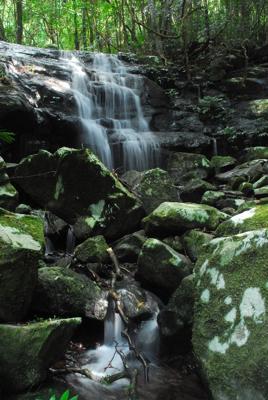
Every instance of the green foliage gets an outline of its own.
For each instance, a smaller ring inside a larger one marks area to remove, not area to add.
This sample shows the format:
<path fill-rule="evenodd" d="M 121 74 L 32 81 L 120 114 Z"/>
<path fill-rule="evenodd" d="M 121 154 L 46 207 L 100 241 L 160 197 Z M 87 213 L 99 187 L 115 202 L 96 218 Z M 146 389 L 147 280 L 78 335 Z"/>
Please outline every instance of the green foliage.
<path fill-rule="evenodd" d="M 71 391 L 67 390 L 58 398 L 57 399 L 56 395 L 54 395 L 48 400 L 78 400 L 78 396 L 76 396 L 70 397 L 70 392 Z"/>
<path fill-rule="evenodd" d="M 1 130 L 3 131 L 0 131 L 0 141 L 2 141 L 8 144 L 10 144 L 14 142 L 15 140 L 15 134 L 11 132 L 5 131 Z"/>
<path fill-rule="evenodd" d="M 198 111 L 200 115 L 201 118 L 206 119 L 222 119 L 224 116 L 226 112 L 224 96 L 205 96 L 199 100 L 198 107 Z"/>

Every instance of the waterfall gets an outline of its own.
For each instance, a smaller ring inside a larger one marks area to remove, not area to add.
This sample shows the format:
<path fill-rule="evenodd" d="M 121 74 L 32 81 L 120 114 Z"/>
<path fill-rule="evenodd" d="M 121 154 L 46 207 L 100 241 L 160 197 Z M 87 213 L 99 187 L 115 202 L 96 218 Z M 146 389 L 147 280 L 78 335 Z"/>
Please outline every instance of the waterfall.
<path fill-rule="evenodd" d="M 72 54 L 65 53 L 64 58 L 71 68 L 72 76 L 72 89 L 76 103 L 81 124 L 83 144 L 91 148 L 107 167 L 112 169 L 118 166 L 118 158 L 120 166 L 125 170 L 145 170 L 157 165 L 159 149 L 158 141 L 150 131 L 148 122 L 144 116 L 139 95 L 142 91 L 143 85 L 143 77 L 128 73 L 124 64 L 114 55 L 97 53 L 93 55 L 92 69 L 88 69 L 83 62 Z"/>
<path fill-rule="evenodd" d="M 66 244 L 66 253 L 69 254 L 73 254 L 75 247 L 75 243 L 76 241 L 73 228 L 72 226 L 69 226 L 67 233 Z"/>
<path fill-rule="evenodd" d="M 218 145 L 217 140 L 216 138 L 212 138 L 211 141 L 212 141 L 213 151 L 213 156 L 218 156 Z"/>

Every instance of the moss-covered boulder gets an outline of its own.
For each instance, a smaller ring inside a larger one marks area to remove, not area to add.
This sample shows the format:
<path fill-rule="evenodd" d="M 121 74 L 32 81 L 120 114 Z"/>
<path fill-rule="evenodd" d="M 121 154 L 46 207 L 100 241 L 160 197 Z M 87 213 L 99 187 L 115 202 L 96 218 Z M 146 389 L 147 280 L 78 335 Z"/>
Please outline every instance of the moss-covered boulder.
<path fill-rule="evenodd" d="M 265 175 L 263 176 L 255 182 L 254 181 L 253 186 L 254 190 L 262 187 L 268 185 L 268 175 Z"/>
<path fill-rule="evenodd" d="M 250 182 L 254 182 L 258 179 L 262 177 L 263 175 L 268 173 L 268 160 L 262 159 L 257 159 L 259 160 L 254 160 L 241 164 L 237 166 L 233 169 L 229 171 L 217 174 L 216 177 L 220 182 L 227 183 L 231 187 L 235 189 L 244 181 Z M 234 182 L 236 183 L 236 187 L 234 186 Z"/>
<path fill-rule="evenodd" d="M 15 170 L 15 178 L 20 177 L 17 181 L 17 185 L 41 206 L 52 212 L 71 224 L 75 224 L 75 234 L 81 240 L 94 235 L 103 234 L 110 238 L 118 237 L 132 230 L 138 225 L 142 215 L 142 209 L 139 202 L 99 160 L 89 149 L 78 149 L 62 148 L 53 154 L 43 150 L 22 160 Z"/>
<path fill-rule="evenodd" d="M 184 186 L 180 192 L 180 196 L 183 201 L 190 202 L 200 202 L 204 193 L 208 191 L 215 191 L 216 187 L 210 183 L 202 179 L 196 178 L 198 179 L 190 179 L 188 183 Z"/>
<path fill-rule="evenodd" d="M 66 349 L 68 343 L 72 336 L 75 329 L 82 321 L 78 318 L 62 320 L 51 320 L 23 325 L 0 325 L 0 378 L 1 386 L 6 393 L 23 391 L 37 385 L 46 379 L 49 367 L 54 363 L 60 359 Z"/>
<path fill-rule="evenodd" d="M 268 197 L 268 185 L 266 186 L 264 186 L 260 188 L 254 190 L 254 194 L 256 198 L 261 198 Z"/>
<path fill-rule="evenodd" d="M 205 251 L 205 247 L 203 247 L 213 239 L 213 235 L 197 230 L 191 230 L 187 232 L 182 236 L 182 242 L 187 255 L 191 260 L 195 262 L 200 255 Z"/>
<path fill-rule="evenodd" d="M 229 156 L 213 156 L 211 160 L 211 167 L 217 172 L 225 172 L 233 168 L 237 164 L 237 160 L 233 157 Z"/>
<path fill-rule="evenodd" d="M 139 183 L 133 187 L 134 192 L 136 193 L 140 199 L 147 214 L 151 212 L 158 206 L 163 202 L 168 201 L 177 201 L 179 197 L 178 193 L 173 181 L 168 173 L 160 168 L 158 168 L 147 171 L 143 174 Z"/>
<path fill-rule="evenodd" d="M 155 235 L 164 236 L 167 234 L 177 234 L 183 233 L 187 230 L 198 228 L 214 231 L 220 223 L 228 218 L 227 215 L 210 206 L 191 203 L 164 202 L 148 216 L 143 219 L 143 223 L 147 234 L 151 234 Z"/>
<path fill-rule="evenodd" d="M 75 252 L 74 254 L 78 261 L 84 263 L 105 262 L 109 261 L 109 256 L 107 250 L 109 247 L 105 239 L 102 235 L 99 235 L 88 239 L 79 245 L 75 248 Z"/>
<path fill-rule="evenodd" d="M 92 281 L 84 275 L 75 272 L 69 269 L 58 267 L 43 267 L 38 270 L 38 283 L 34 293 L 32 305 L 32 310 L 40 315 L 54 317 L 52 316 L 63 317 L 83 316 L 102 320 L 105 316 L 107 309 L 107 304 L 105 296 L 95 282 Z"/>
<path fill-rule="evenodd" d="M 216 231 L 216 236 L 226 236 L 258 229 L 264 228 L 268 228 L 268 204 L 261 205 L 257 205 L 244 211 L 241 213 L 237 214 L 226 221 L 219 225 Z"/>
<path fill-rule="evenodd" d="M 206 179 L 209 175 L 211 171 L 211 166 L 210 162 L 205 155 L 192 153 L 176 152 L 172 152 L 168 160 L 167 170 L 176 183 L 187 183 L 190 173 L 194 178 Z"/>
<path fill-rule="evenodd" d="M 245 153 L 243 157 L 244 160 L 247 161 L 255 160 L 260 159 L 268 159 L 268 147 L 261 146 L 258 146 L 254 147 L 246 148 L 244 151 Z"/>
<path fill-rule="evenodd" d="M 117 257 L 120 261 L 127 262 L 137 262 L 138 257 L 142 247 L 147 238 L 146 237 L 144 231 L 141 230 L 131 234 L 125 236 L 114 243 L 113 243 L 112 247 Z"/>
<path fill-rule="evenodd" d="M 208 244 L 207 253 L 201 256 L 197 262 L 195 269 L 195 301 L 193 339 L 194 351 L 200 363 L 203 376 L 207 382 L 214 400 L 263 399 L 268 398 L 268 370 L 267 366 L 268 348 L 268 313 L 267 309 L 268 289 L 268 229 L 262 229 L 228 237 L 215 239 Z"/>
<path fill-rule="evenodd" d="M 206 191 L 203 195 L 201 201 L 202 204 L 206 204 L 212 206 L 216 206 L 219 200 L 225 199 L 226 196 L 224 192 L 218 191 L 214 191 L 208 190 L 210 191 Z"/>
<path fill-rule="evenodd" d="M 172 294 L 179 285 L 182 279 L 190 273 L 190 262 L 186 257 L 178 253 L 161 241 L 157 239 L 149 238 L 144 244 L 138 259 L 138 267 L 137 276 L 141 283 L 156 293 L 163 296 Z"/>
<path fill-rule="evenodd" d="M 11 322 L 19 321 L 26 315 L 31 301 L 33 290 L 37 281 L 37 275 L 38 261 L 41 257 L 44 244 L 43 221 L 37 217 L 12 213 L 0 208 L 0 320 Z"/>
<path fill-rule="evenodd" d="M 0 185 L 0 207 L 13 211 L 16 207 L 18 204 L 18 193 L 14 186 L 10 183 L 7 183 L 3 185 Z"/>

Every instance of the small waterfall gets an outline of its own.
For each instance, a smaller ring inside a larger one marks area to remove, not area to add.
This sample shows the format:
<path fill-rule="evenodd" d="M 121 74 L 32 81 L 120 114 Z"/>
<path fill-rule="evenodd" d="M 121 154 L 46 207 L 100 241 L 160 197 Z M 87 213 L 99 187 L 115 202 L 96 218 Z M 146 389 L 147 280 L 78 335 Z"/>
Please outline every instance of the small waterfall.
<path fill-rule="evenodd" d="M 104 345 L 110 346 L 114 346 L 115 342 L 120 343 L 122 343 L 122 340 L 121 333 L 123 329 L 123 324 L 122 320 L 120 316 L 116 311 L 115 313 L 115 306 L 113 301 L 110 301 L 107 313 L 104 324 Z"/>
<path fill-rule="evenodd" d="M 217 140 L 216 138 L 212 138 L 211 141 L 212 141 L 213 151 L 213 156 L 218 156 L 218 145 Z"/>
<path fill-rule="evenodd" d="M 93 62 L 92 69 L 88 70 L 81 60 L 72 55 L 70 59 L 67 53 L 63 56 L 71 68 L 72 74 L 72 89 L 77 106 L 82 128 L 82 137 L 83 143 L 94 151 L 107 167 L 111 169 L 116 167 L 120 158 L 120 165 L 126 170 L 134 169 L 141 171 L 157 165 L 158 161 L 159 146 L 157 140 L 149 129 L 149 125 L 144 116 L 139 95 L 142 91 L 143 78 L 127 72 L 127 68 L 115 55 L 103 54 L 93 54 Z"/>
<path fill-rule="evenodd" d="M 70 225 L 67 232 L 66 245 L 66 253 L 69 254 L 73 254 L 75 247 L 76 239 L 74 233 L 73 227 L 71 226 Z"/>
<path fill-rule="evenodd" d="M 159 329 L 158 325 L 157 318 L 159 311 L 158 307 L 151 319 L 143 322 L 137 336 L 137 346 L 140 351 L 147 356 L 148 359 L 152 360 L 158 355 L 160 338 L 159 333 Z"/>

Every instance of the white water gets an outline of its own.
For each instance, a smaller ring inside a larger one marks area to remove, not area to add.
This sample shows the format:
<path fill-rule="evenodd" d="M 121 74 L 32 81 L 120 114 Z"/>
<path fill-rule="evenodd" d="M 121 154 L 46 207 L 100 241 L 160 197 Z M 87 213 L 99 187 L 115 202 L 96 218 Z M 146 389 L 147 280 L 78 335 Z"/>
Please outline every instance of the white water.
<path fill-rule="evenodd" d="M 75 248 L 76 240 L 74 233 L 73 227 L 71 226 L 70 225 L 67 232 L 66 243 L 66 253 L 69 254 L 73 254 Z"/>
<path fill-rule="evenodd" d="M 72 88 L 81 123 L 83 144 L 91 148 L 108 168 L 113 169 L 116 165 L 116 159 L 120 158 L 120 163 L 124 170 L 144 170 L 157 165 L 159 148 L 157 140 L 150 131 L 149 125 L 144 116 L 139 95 L 142 91 L 143 78 L 129 73 L 123 63 L 114 55 L 97 53 L 93 55 L 93 61 L 92 70 L 87 70 L 85 65 L 76 57 L 72 53 L 71 57 L 65 52 L 64 59 L 68 62 L 72 72 Z"/>

